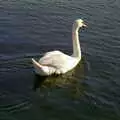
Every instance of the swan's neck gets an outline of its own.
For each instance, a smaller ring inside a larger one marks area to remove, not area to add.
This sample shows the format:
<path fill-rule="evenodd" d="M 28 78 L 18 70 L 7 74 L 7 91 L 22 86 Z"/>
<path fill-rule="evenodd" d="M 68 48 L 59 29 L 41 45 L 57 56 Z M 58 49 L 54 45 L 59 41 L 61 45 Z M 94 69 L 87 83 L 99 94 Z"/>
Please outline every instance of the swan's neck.
<path fill-rule="evenodd" d="M 73 23 L 72 35 L 73 47 L 73 57 L 81 58 L 81 51 L 79 39 L 78 30 L 79 32 L 79 27 L 74 25 Z"/>

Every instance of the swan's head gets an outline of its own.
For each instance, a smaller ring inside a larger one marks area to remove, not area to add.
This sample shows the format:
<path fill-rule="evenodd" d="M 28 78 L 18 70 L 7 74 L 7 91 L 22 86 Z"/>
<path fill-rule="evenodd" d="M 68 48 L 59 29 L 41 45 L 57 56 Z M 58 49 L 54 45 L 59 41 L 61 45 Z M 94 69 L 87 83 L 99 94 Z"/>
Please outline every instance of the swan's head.
<path fill-rule="evenodd" d="M 83 27 L 87 27 L 87 26 L 82 19 L 78 19 L 76 20 L 75 20 L 74 24 L 75 26 L 80 28 Z"/>

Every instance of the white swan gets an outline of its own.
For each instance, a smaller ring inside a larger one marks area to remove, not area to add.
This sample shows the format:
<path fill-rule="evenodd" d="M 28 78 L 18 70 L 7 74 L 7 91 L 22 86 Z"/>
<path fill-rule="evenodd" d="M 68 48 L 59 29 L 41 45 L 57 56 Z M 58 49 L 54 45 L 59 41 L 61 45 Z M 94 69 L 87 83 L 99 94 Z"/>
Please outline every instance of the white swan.
<path fill-rule="evenodd" d="M 67 55 L 60 51 L 54 51 L 48 52 L 41 58 L 40 59 L 38 62 L 34 59 L 32 57 L 32 62 L 35 69 L 36 74 L 43 76 L 48 76 L 54 74 L 63 74 L 69 71 L 75 67 L 79 62 L 81 59 L 81 50 L 79 40 L 79 36 L 78 34 L 79 28 L 84 27 L 86 27 L 86 25 L 85 25 L 83 20 L 81 19 L 77 19 L 79 20 L 75 20 L 75 22 L 73 24 L 72 32 L 73 48 L 73 54 L 71 56 Z"/>

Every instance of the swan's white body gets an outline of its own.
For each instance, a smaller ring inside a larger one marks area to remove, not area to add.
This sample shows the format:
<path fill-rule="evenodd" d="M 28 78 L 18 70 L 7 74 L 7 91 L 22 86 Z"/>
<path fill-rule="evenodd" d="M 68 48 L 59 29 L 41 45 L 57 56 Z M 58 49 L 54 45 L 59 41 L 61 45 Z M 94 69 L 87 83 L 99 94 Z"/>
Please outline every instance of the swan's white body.
<path fill-rule="evenodd" d="M 40 59 L 38 62 L 36 60 L 32 59 L 33 65 L 35 69 L 36 74 L 43 76 L 48 76 L 54 74 L 63 74 L 69 71 L 75 67 L 79 62 L 81 59 L 81 51 L 80 47 L 78 31 L 80 27 L 86 26 L 83 22 L 83 20 L 79 19 L 75 21 L 73 25 L 72 35 L 73 43 L 73 55 L 70 56 L 63 53 L 59 51 L 54 51 L 48 52 L 41 58 Z"/>
<path fill-rule="evenodd" d="M 47 76 L 53 74 L 63 74 L 70 70 L 76 66 L 80 60 L 80 58 L 75 58 L 71 56 L 69 56 L 59 51 L 51 51 L 53 52 L 48 52 L 38 61 L 40 62 L 38 62 L 33 59 L 32 59 L 35 70 L 36 73 L 43 76 Z"/>

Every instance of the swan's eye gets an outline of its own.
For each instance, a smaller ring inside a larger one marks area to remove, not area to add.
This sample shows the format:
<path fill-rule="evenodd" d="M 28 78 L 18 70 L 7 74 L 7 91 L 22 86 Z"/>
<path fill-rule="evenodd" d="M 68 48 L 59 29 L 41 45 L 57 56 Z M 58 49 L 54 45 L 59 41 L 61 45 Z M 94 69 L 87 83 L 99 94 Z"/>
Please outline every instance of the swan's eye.
<path fill-rule="evenodd" d="M 84 21 L 82 21 L 83 26 L 84 25 Z"/>

